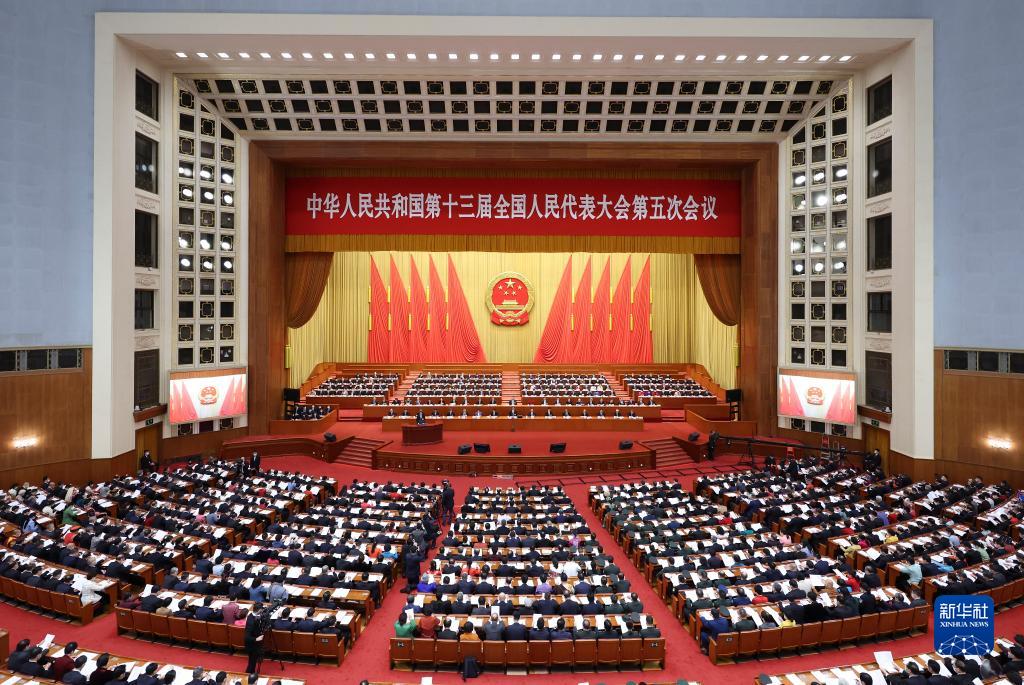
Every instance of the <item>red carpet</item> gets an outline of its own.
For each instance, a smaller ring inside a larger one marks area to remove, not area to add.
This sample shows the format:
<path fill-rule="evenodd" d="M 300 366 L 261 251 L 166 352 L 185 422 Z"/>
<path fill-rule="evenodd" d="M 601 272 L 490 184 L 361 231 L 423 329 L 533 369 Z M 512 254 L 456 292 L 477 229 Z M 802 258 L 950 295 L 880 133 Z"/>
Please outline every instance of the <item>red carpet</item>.
<path fill-rule="evenodd" d="M 565 488 L 605 549 L 615 556 L 632 586 L 660 626 L 668 644 L 666 670 L 657 672 L 597 673 L 531 675 L 529 679 L 542 685 L 572 685 L 583 682 L 622 685 L 627 681 L 672 682 L 679 678 L 699 681 L 706 685 L 749 685 L 760 672 L 776 674 L 794 670 L 816 669 L 873 660 L 873 652 L 879 649 L 890 650 L 898 657 L 932 650 L 932 634 L 840 650 L 832 649 L 806 656 L 754 661 L 715 667 L 699 652 L 696 641 L 689 637 L 633 565 L 626 560 L 609 534 L 601 527 L 587 505 L 587 485 L 569 485 Z M 142 659 L 156 659 L 189 667 L 200 664 L 208 669 L 244 670 L 245 659 L 117 636 L 113 615 L 106 615 L 84 627 L 64 623 L 0 602 L 0 627 L 8 629 L 12 645 L 24 636 L 36 639 L 53 632 L 60 643 L 76 639 L 82 647 Z M 388 666 L 388 640 L 393 634 L 393 623 L 406 597 L 393 588 L 340 668 L 328 665 L 317 666 L 285 662 L 287 675 L 317 684 L 336 683 L 351 685 L 363 680 L 417 684 L 427 674 L 439 685 L 462 683 L 461 677 L 450 673 L 392 672 Z M 335 464 L 331 465 L 304 457 L 267 458 L 266 466 L 333 476 L 344 482 L 354 478 L 372 480 L 394 480 L 397 474 Z M 999 613 L 996 618 L 996 635 L 1011 635 L 1024 631 L 1024 608 L 1019 607 Z M 459 503 L 471 485 L 507 486 L 510 481 L 486 478 L 453 477 Z M 517 677 L 487 674 L 473 682 L 483 685 L 520 682 Z M 275 661 L 266 660 L 263 673 L 271 677 L 280 672 Z M 440 482 L 439 476 L 424 475 L 411 478 L 403 473 L 405 480 Z"/>

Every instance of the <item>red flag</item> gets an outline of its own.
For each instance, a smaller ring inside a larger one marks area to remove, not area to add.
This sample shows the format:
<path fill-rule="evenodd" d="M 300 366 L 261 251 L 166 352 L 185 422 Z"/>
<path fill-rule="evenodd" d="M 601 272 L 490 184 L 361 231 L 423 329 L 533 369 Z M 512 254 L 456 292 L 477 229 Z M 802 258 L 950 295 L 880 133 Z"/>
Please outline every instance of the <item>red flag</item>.
<path fill-rule="evenodd" d="M 448 274 L 450 323 L 449 338 L 453 360 L 462 363 L 483 363 L 487 361 L 463 290 L 452 259 L 448 254 Z"/>
<path fill-rule="evenodd" d="M 590 339 L 591 285 L 591 257 L 588 258 L 576 291 L 575 299 L 572 306 L 572 321 L 569 354 L 565 356 L 565 361 L 573 363 L 587 363 L 591 362 Z"/>
<path fill-rule="evenodd" d="M 612 299 L 612 321 L 609 339 L 609 362 L 616 363 L 630 363 L 630 346 L 631 338 L 630 329 L 631 319 L 630 315 L 631 271 L 631 257 L 628 257 L 626 264 L 621 274 Z"/>
<path fill-rule="evenodd" d="M 428 361 L 437 362 L 451 361 L 447 342 L 448 334 L 447 330 L 448 306 L 446 292 L 435 265 L 433 258 L 429 256 L 429 290 L 427 347 Z"/>
<path fill-rule="evenodd" d="M 633 328 L 631 338 L 631 357 L 629 361 L 635 363 L 652 363 L 653 347 L 651 324 L 651 294 L 650 257 L 648 256 L 641 273 L 634 292 L 632 307 Z"/>
<path fill-rule="evenodd" d="M 182 383 L 179 397 L 181 413 L 181 423 L 194 422 L 197 418 L 197 413 L 192 399 L 188 393 L 186 385 Z"/>
<path fill-rule="evenodd" d="M 387 290 L 375 261 L 371 255 L 370 296 L 370 321 L 369 325 L 367 359 L 371 363 L 384 363 L 389 361 L 388 321 L 389 307 Z"/>
<path fill-rule="evenodd" d="M 571 304 L 572 280 L 572 261 L 570 257 L 563 271 L 556 293 L 546 320 L 545 325 L 534 359 L 534 363 L 549 363 L 562 361 L 561 355 L 565 347 L 565 339 L 569 336 Z"/>
<path fill-rule="evenodd" d="M 404 362 L 409 361 L 409 342 L 410 336 L 409 303 L 408 296 L 393 256 L 390 256 L 390 314 L 389 357 L 391 362 Z"/>
<path fill-rule="evenodd" d="M 425 290 L 415 262 L 410 254 L 410 291 L 412 328 L 409 341 L 409 360 L 415 362 L 428 361 L 427 325 L 428 311 Z"/>
<path fill-rule="evenodd" d="M 590 334 L 591 363 L 602 363 L 609 362 L 609 337 L 610 287 L 610 256 L 601 274 L 592 298 L 591 314 L 592 330 Z"/>

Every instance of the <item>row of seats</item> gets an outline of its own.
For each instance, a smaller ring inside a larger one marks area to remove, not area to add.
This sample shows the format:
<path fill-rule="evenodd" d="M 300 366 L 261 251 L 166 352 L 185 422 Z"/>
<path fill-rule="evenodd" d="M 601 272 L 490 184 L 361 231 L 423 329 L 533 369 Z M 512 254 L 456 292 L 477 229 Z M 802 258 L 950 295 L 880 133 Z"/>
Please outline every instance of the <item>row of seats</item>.
<path fill-rule="evenodd" d="M 492 670 L 521 669 L 544 672 L 560 668 L 571 670 L 591 670 L 595 668 L 659 670 L 664 668 L 665 654 L 665 640 L 661 638 L 634 638 L 618 640 L 597 640 L 593 639 L 541 641 L 463 641 L 416 638 L 391 638 L 390 649 L 391 668 L 397 669 L 457 667 L 468 657 L 474 657 L 483 668 Z"/>
<path fill-rule="evenodd" d="M 1 655 L 7 669 L 0 670 L 0 677 L 6 685 L 26 685 L 47 678 L 55 679 L 59 682 L 80 682 L 105 683 L 111 680 L 134 682 L 169 682 L 176 683 L 201 681 L 212 683 L 215 679 L 224 685 L 304 685 L 304 679 L 252 677 L 248 674 L 236 672 L 207 672 L 199 667 L 179 665 L 165 662 L 141 660 L 137 658 L 97 652 L 96 650 L 80 649 L 76 643 L 60 644 L 50 641 L 53 635 L 34 645 L 27 638 L 18 642 L 12 653 Z M 69 671 L 75 671 L 82 677 L 64 680 Z M 5 653 L 8 638 L 4 632 Z"/>
<path fill-rule="evenodd" d="M 708 656 L 715 665 L 738 656 L 776 657 L 788 652 L 817 651 L 822 647 L 829 647 L 903 635 L 917 635 L 927 632 L 930 607 L 923 606 L 911 608 L 793 626 L 720 633 L 709 641 Z"/>
<path fill-rule="evenodd" d="M 243 626 L 166 616 L 118 607 L 116 611 L 117 632 L 147 639 L 162 640 L 173 644 L 205 648 L 219 648 L 234 653 L 245 651 Z M 303 657 L 318 661 L 322 659 L 341 664 L 346 654 L 345 642 L 335 633 L 312 633 L 272 630 L 266 640 L 267 650 L 278 655 L 295 659 Z"/>
<path fill-rule="evenodd" d="M 95 616 L 96 604 L 83 604 L 81 597 L 75 594 L 55 592 L 35 587 L 9 579 L 0 577 L 0 591 L 7 597 L 18 602 L 28 608 L 61 617 L 67 617 L 84 625 L 91 623 Z"/>

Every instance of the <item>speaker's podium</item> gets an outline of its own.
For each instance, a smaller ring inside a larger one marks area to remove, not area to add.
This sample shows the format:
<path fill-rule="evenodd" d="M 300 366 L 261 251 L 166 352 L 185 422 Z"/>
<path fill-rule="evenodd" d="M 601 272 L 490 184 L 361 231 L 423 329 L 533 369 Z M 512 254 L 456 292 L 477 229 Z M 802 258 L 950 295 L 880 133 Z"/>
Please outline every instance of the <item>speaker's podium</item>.
<path fill-rule="evenodd" d="M 424 423 L 420 424 L 414 423 L 402 425 L 402 441 L 404 445 L 425 445 L 441 443 L 443 440 L 443 425 L 440 421 L 433 423 Z"/>

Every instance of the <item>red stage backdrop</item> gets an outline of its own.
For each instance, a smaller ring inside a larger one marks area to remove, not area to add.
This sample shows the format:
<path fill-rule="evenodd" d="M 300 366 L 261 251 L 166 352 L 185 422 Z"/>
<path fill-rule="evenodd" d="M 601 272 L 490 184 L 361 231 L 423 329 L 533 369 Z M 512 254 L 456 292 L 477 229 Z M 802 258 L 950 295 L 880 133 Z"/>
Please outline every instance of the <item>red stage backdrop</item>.
<path fill-rule="evenodd" d="M 288 179 L 286 195 L 286 231 L 288 235 L 357 234 L 433 234 L 622 235 L 710 237 L 739 237 L 741 208 L 738 180 L 508 178 L 308 177 Z"/>

